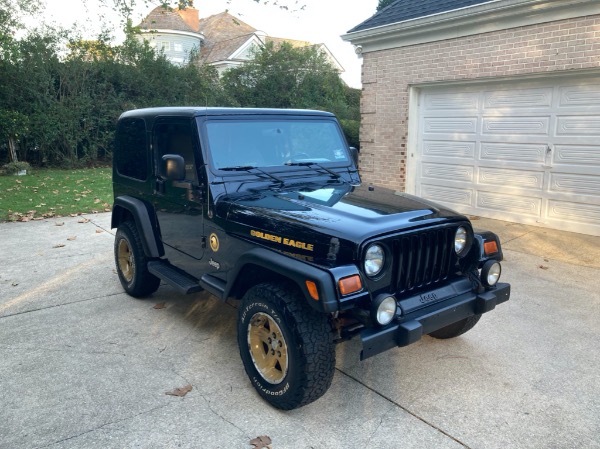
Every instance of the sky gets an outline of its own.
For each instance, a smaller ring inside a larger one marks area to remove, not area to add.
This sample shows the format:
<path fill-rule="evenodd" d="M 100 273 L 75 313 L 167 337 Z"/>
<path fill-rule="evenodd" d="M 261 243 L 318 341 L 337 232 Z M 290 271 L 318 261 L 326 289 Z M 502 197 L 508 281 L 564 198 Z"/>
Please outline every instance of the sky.
<path fill-rule="evenodd" d="M 361 60 L 357 57 L 351 44 L 342 40 L 340 36 L 375 13 L 378 0 L 364 0 L 352 2 L 345 0 L 298 0 L 298 4 L 305 5 L 304 10 L 295 12 L 285 11 L 272 5 L 273 1 L 263 0 L 258 3 L 252 0 L 195 0 L 194 5 L 200 12 L 200 17 L 206 17 L 228 10 L 232 14 L 255 28 L 264 32 L 271 36 L 309 41 L 315 43 L 324 43 L 344 68 L 343 78 L 350 87 L 360 88 Z M 46 6 L 43 16 L 45 21 L 67 27 L 76 24 L 83 33 L 83 38 L 93 39 L 99 30 L 102 16 L 110 23 L 117 41 L 121 38 L 118 14 L 106 7 L 99 7 L 100 2 L 96 0 L 45 0 Z M 137 0 L 138 5 L 133 16 L 133 24 L 138 24 L 158 3 L 145 4 L 144 0 Z M 279 0 L 280 3 L 293 6 L 296 0 Z M 106 4 L 111 4 L 113 0 L 105 0 Z"/>

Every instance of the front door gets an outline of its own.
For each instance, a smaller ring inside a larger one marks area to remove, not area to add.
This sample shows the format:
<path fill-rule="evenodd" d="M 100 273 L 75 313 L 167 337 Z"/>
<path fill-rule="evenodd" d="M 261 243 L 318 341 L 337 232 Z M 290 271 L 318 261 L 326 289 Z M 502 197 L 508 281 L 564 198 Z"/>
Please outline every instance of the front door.
<path fill-rule="evenodd" d="M 156 165 L 155 174 L 156 178 L 154 204 L 159 224 L 161 235 L 161 239 L 165 248 L 167 258 L 175 265 L 193 274 L 204 253 L 203 242 L 203 201 L 206 183 L 203 176 L 203 171 L 197 168 L 202 167 L 200 151 L 198 147 L 195 128 L 190 120 L 164 118 L 156 122 L 153 131 L 153 141 Z M 162 161 L 162 157 L 167 154 L 174 154 L 182 156 L 185 162 L 185 181 L 173 181 L 161 177 L 159 168 Z"/>

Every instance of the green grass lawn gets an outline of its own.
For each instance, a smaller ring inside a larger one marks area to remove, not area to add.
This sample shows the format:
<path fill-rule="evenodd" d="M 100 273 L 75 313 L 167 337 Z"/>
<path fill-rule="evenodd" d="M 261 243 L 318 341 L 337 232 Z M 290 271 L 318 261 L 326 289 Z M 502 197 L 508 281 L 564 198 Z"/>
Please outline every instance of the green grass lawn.
<path fill-rule="evenodd" d="M 110 211 L 113 198 L 111 175 L 112 177 L 112 168 L 96 168 L 92 169 L 62 170 L 55 169 L 33 170 L 25 176 L 0 176 L 0 221 L 21 221 L 75 215 L 83 213 L 94 213 Z"/>

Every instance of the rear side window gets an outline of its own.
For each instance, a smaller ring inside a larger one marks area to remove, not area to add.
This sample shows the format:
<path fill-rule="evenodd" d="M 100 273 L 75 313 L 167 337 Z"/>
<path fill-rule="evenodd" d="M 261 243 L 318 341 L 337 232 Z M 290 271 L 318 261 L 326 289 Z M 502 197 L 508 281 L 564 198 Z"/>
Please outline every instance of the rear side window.
<path fill-rule="evenodd" d="M 144 120 L 137 118 L 132 118 L 128 119 L 123 119 L 119 124 L 117 136 L 117 151 L 116 164 L 117 170 L 120 175 L 129 177 L 140 180 L 146 180 L 148 173 L 148 154 L 146 130 Z"/>

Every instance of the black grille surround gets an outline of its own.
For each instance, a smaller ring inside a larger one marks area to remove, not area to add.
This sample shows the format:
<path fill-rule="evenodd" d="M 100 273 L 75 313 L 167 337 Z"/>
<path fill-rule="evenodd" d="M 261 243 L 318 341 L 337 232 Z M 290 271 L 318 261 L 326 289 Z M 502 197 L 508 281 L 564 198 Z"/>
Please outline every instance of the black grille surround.
<path fill-rule="evenodd" d="M 457 256 L 454 250 L 454 237 L 458 226 L 447 227 L 427 230 L 399 236 L 393 239 L 392 247 L 394 254 L 395 291 L 400 295 L 434 285 L 447 280 L 455 271 Z"/>
<path fill-rule="evenodd" d="M 390 261 L 382 278 L 368 280 L 373 291 L 387 291 L 395 294 L 398 298 L 434 288 L 438 285 L 455 278 L 460 274 L 457 254 L 454 249 L 454 242 L 456 231 L 461 225 L 466 228 L 472 237 L 472 229 L 468 223 L 455 223 L 423 229 L 413 230 L 371 241 L 370 244 L 380 242 L 387 248 Z"/>

